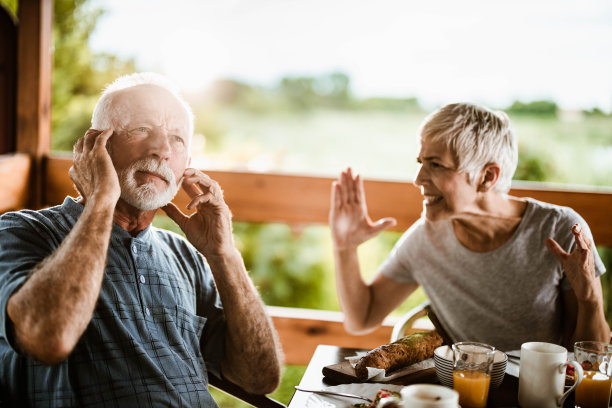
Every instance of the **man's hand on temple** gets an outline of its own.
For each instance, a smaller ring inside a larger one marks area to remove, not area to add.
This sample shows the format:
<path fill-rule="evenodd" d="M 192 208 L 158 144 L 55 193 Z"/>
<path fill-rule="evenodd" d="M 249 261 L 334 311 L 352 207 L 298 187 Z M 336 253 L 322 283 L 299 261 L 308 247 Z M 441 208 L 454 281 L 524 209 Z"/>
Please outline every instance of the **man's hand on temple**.
<path fill-rule="evenodd" d="M 113 129 L 107 129 L 103 131 L 89 129 L 84 136 L 76 142 L 73 148 L 73 164 L 69 171 L 69 175 L 81 195 L 86 201 L 90 200 L 103 203 L 106 199 L 107 204 L 114 206 L 117 202 L 121 194 L 120 186 L 117 174 L 110 156 L 106 148 L 107 142 L 113 134 Z"/>

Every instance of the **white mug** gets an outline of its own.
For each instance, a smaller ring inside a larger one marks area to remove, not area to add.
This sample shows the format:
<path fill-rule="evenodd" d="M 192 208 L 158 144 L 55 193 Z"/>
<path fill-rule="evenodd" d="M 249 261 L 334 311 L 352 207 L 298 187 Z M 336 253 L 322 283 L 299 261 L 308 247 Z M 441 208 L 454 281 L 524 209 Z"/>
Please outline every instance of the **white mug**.
<path fill-rule="evenodd" d="M 567 350 L 563 347 L 555 344 L 540 342 L 528 342 L 521 345 L 519 380 L 519 391 L 518 395 L 519 405 L 523 408 L 554 408 L 561 407 L 565 399 L 576 387 L 582 379 L 583 369 L 577 361 L 567 361 Z M 567 392 L 563 393 L 565 381 L 566 366 L 572 365 L 578 375 L 575 383 Z"/>
<path fill-rule="evenodd" d="M 456 391 L 440 385 L 426 384 L 414 384 L 402 388 L 400 392 L 402 399 L 402 406 L 405 408 L 457 408 L 458 406 L 459 395 Z"/>

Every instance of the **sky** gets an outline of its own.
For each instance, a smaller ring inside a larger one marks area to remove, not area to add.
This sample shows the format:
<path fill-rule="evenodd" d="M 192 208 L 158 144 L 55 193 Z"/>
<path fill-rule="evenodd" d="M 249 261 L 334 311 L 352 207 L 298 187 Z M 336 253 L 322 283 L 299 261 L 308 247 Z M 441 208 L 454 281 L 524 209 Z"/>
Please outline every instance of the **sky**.
<path fill-rule="evenodd" d="M 553 100 L 565 109 L 599 109 L 612 112 L 612 0 L 437 0 L 425 1 L 403 0 L 182 0 L 94 0 L 93 4 L 106 10 L 91 38 L 91 49 L 135 58 L 139 70 L 159 72 L 168 76 L 188 92 L 203 89 L 214 79 L 231 78 L 262 86 L 273 86 L 284 76 L 314 76 L 339 71 L 350 75 L 352 92 L 357 96 L 417 97 L 424 106 L 433 108 L 449 102 L 473 101 L 504 109 L 514 101 Z"/>

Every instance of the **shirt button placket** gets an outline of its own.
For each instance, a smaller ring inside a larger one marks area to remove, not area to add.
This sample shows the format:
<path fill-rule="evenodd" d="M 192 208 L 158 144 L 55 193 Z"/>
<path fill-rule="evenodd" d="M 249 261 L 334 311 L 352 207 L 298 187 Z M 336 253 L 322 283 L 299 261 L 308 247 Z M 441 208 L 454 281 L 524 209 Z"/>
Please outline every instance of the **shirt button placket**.
<path fill-rule="evenodd" d="M 138 253 L 138 249 L 135 243 L 134 242 L 131 246 L 131 250 L 134 255 L 137 255 Z M 145 275 L 140 274 L 139 279 L 141 283 L 141 284 L 145 284 L 146 280 L 144 276 Z M 151 312 L 149 308 L 147 307 L 145 307 L 145 314 L 150 317 L 151 316 Z"/>

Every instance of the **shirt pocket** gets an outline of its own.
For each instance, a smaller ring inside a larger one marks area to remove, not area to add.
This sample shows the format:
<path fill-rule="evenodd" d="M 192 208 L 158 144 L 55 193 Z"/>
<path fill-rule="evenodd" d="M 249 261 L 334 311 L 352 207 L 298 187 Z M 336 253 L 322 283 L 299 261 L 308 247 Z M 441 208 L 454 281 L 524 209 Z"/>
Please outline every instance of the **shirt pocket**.
<path fill-rule="evenodd" d="M 178 305 L 176 307 L 176 327 L 184 343 L 188 350 L 197 350 L 197 356 L 201 358 L 200 342 L 203 330 L 207 320 L 205 317 L 195 315 L 186 309 Z"/>

